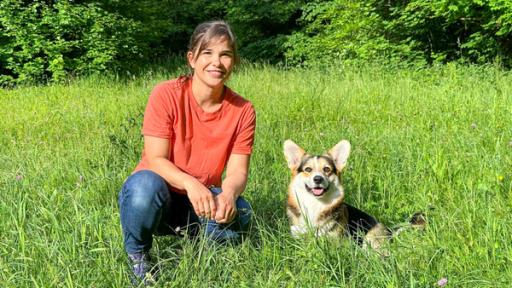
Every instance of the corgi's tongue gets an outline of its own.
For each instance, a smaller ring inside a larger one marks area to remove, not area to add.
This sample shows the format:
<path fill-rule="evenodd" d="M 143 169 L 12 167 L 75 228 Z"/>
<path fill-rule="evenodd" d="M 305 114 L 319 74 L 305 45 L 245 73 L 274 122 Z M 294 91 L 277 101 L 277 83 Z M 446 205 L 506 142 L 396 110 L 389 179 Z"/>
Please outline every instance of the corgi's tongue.
<path fill-rule="evenodd" d="M 325 189 L 320 187 L 318 188 L 311 188 L 312 193 L 316 196 L 319 196 L 323 194 L 324 190 Z"/>

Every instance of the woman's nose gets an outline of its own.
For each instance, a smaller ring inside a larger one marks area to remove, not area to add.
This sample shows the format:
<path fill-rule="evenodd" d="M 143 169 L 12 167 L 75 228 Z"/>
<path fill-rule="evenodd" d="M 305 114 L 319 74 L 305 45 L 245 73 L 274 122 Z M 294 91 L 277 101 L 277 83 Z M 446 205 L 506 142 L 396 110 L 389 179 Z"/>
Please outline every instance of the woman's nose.
<path fill-rule="evenodd" d="M 216 65 L 214 66 L 219 66 L 220 64 L 220 56 L 218 55 L 214 55 L 212 59 L 212 64 Z"/>

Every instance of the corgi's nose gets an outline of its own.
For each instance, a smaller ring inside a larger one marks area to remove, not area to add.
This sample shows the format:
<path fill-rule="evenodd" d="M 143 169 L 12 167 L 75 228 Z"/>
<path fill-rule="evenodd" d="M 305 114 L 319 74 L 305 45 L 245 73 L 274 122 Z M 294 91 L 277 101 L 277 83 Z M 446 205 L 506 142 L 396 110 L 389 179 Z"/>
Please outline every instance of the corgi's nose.
<path fill-rule="evenodd" d="M 313 180 L 315 184 L 319 184 L 322 183 L 323 179 L 323 177 L 318 175 L 316 176 L 314 176 Z"/>

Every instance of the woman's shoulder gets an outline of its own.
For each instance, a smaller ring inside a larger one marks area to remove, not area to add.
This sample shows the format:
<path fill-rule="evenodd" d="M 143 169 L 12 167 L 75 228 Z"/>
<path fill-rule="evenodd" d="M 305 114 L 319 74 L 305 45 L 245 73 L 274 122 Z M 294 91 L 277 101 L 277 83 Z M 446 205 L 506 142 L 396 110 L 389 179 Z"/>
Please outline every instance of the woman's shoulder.
<path fill-rule="evenodd" d="M 162 81 L 155 85 L 151 94 L 154 97 L 166 99 L 172 99 L 181 98 L 185 93 L 189 79 L 187 76 L 181 76 L 174 79 Z"/>
<path fill-rule="evenodd" d="M 163 81 L 156 84 L 155 89 L 176 90 L 182 89 L 187 86 L 187 85 L 189 81 L 190 80 L 188 76 L 180 76 L 177 78 Z"/>
<path fill-rule="evenodd" d="M 233 105 L 239 108 L 246 109 L 253 109 L 253 106 L 251 102 L 247 99 L 243 97 L 236 92 L 232 90 L 232 89 L 226 86 L 227 92 L 227 101 Z"/>

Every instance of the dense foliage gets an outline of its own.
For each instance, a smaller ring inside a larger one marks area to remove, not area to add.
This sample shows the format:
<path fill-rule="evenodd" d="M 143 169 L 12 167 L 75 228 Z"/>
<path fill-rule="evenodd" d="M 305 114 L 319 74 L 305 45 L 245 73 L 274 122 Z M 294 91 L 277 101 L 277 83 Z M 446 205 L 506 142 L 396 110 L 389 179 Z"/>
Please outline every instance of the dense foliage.
<path fill-rule="evenodd" d="M 32 81 L 39 81 L 49 79 L 60 80 L 68 74 L 109 70 L 117 68 L 121 65 L 120 59 L 141 56 L 147 45 L 140 36 L 141 24 L 115 13 L 109 13 L 96 3 L 80 4 L 71 4 L 65 1 L 56 1 L 52 4 L 48 4 L 49 1 L 31 1 L 3 0 L 0 4 L 0 27 L 2 32 L 0 36 L 0 83 Z"/>
<path fill-rule="evenodd" d="M 386 24 L 375 8 L 379 1 L 354 1 L 338 0 L 336 1 L 318 1 L 310 3 L 304 6 L 303 13 L 299 20 L 304 28 L 289 37 L 286 45 L 288 49 L 286 55 L 289 64 L 295 65 L 299 64 L 306 65 L 321 62 L 329 62 L 335 59 L 376 60 L 400 60 L 405 57 L 410 58 L 417 55 L 407 44 L 394 43 L 387 34 L 383 33 L 386 29 Z"/>
<path fill-rule="evenodd" d="M 430 1 L 412 0 L 395 1 L 389 0 L 354 1 L 350 0 L 310 1 L 231 0 L 227 1 L 215 0 L 140 0 L 84 0 L 37 0 L 33 1 L 13 0 L 0 0 L 0 85 L 63 79 L 69 76 L 107 71 L 131 71 L 143 65 L 172 54 L 183 55 L 189 36 L 197 24 L 205 20 L 224 19 L 230 23 L 238 36 L 241 55 L 246 59 L 293 65 L 304 65 L 330 63 L 334 60 L 375 61 L 389 63 L 401 62 L 419 64 L 459 61 L 471 63 L 484 63 L 497 62 L 507 67 L 512 66 L 512 0 L 434 0 Z"/>
<path fill-rule="evenodd" d="M 224 18 L 231 24 L 237 35 L 242 57 L 252 60 L 261 60 L 269 62 L 275 62 L 282 59 L 285 51 L 285 42 L 294 29 L 298 29 L 297 19 L 301 14 L 301 7 L 306 1 L 298 0 L 288 1 L 278 0 L 276 1 L 264 0 L 255 1 L 251 0 L 235 1 L 231 0 L 225 7 L 226 14 Z"/>
<path fill-rule="evenodd" d="M 109 0 L 87 1 L 67 1 L 63 0 L 47 1 L 0 0 L 0 85 L 63 79 L 70 75 L 108 71 L 130 70 L 171 54 L 181 54 L 186 49 L 190 35 L 197 24 L 206 20 L 217 19 L 225 19 L 229 21 L 238 35 L 242 56 L 249 59 L 280 59 L 284 52 L 282 45 L 294 26 L 302 1 L 256 1 L 156 0 L 127 1 Z"/>
<path fill-rule="evenodd" d="M 421 64 L 425 62 L 429 63 L 453 61 L 460 61 L 480 64 L 498 61 L 509 68 L 512 64 L 512 0 L 461 0 L 457 1 L 441 0 L 424 1 L 420 0 L 403 1 L 375 0 L 363 1 L 335 0 L 333 1 L 315 1 L 304 6 L 304 12 L 300 19 L 303 29 L 295 33 L 289 38 L 287 55 L 291 63 L 302 63 L 315 62 L 319 60 L 346 59 L 370 60 L 376 58 L 387 61 L 406 60 Z"/>

